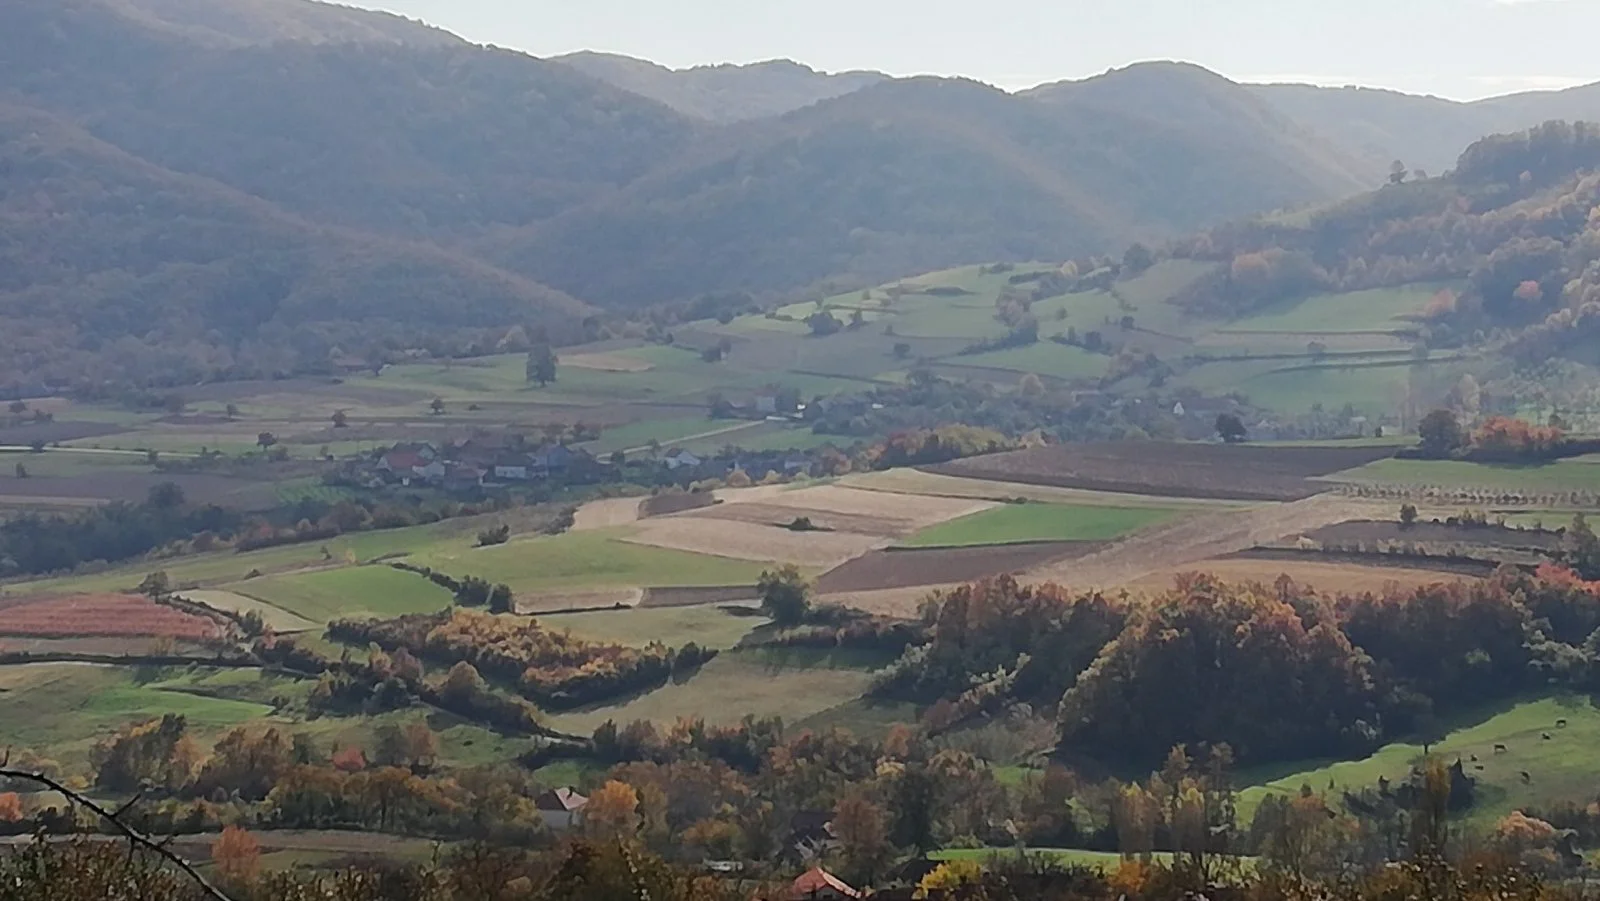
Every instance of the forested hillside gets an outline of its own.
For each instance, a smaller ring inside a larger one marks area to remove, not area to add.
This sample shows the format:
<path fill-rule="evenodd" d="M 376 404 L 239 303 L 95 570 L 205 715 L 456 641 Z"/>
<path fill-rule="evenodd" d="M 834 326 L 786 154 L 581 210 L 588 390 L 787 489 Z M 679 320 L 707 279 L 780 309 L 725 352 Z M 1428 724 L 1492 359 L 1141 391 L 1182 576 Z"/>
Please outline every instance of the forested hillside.
<path fill-rule="evenodd" d="M 1237 318 L 1292 297 L 1420 283 L 1460 283 L 1463 290 L 1442 290 L 1416 321 L 1416 333 L 1425 346 L 1506 353 L 1509 363 L 1533 365 L 1564 355 L 1593 365 L 1600 310 L 1600 125 L 1553 121 L 1533 130 L 1487 138 L 1467 148 L 1451 176 L 1417 180 L 1398 170 L 1387 187 L 1301 216 L 1265 218 L 1214 229 L 1174 245 L 1175 255 L 1228 263 L 1188 288 L 1180 301 L 1196 312 Z"/>
<path fill-rule="evenodd" d="M 534 222 L 637 178 L 692 137 L 692 123 L 660 105 L 530 56 L 467 46 L 439 49 L 376 45 L 287 43 L 219 51 L 161 31 L 134 27 L 95 0 L 9 6 L 0 19 L 0 80 L 33 105 L 81 122 L 96 136 L 164 168 L 205 176 L 321 220 L 399 233 L 439 236 Z"/>
<path fill-rule="evenodd" d="M 824 73 L 790 60 L 777 60 L 746 65 L 721 65 L 675 70 L 647 61 L 613 54 L 581 52 L 554 59 L 623 89 L 660 101 L 684 114 L 711 121 L 726 123 L 781 115 L 831 98 L 842 96 L 887 80 L 888 76 L 875 72 Z"/>
<path fill-rule="evenodd" d="M 237 0 L 223 4 L 208 0 L 104 0 L 108 7 L 141 25 L 224 46 L 244 44 L 264 44 L 279 41 L 302 41 L 318 43 L 380 43 L 439 46 L 462 43 L 460 39 L 449 32 L 392 14 L 328 3 L 275 0 Z"/>
<path fill-rule="evenodd" d="M 568 296 L 434 246 L 319 227 L 215 182 L 161 170 L 39 111 L 0 104 L 0 170 L 8 186 L 0 195 L 0 384 L 36 384 L 47 379 L 94 390 L 107 383 L 170 384 L 325 369 L 338 348 L 351 356 L 388 344 L 463 349 L 470 340 L 492 341 L 512 325 L 549 327 L 554 335 L 574 336 L 587 308 Z"/>
<path fill-rule="evenodd" d="M 829 281 L 861 285 L 957 264 L 996 260 L 1061 259 L 1125 246 L 1129 242 L 1311 200 L 1344 196 L 1364 184 L 1343 159 L 1308 144 L 1276 139 L 1247 154 L 1240 149 L 1252 139 L 1217 137 L 1242 132 L 1248 124 L 1236 110 L 1223 109 L 1206 127 L 1175 129 L 1153 116 L 1085 103 L 1052 104 L 969 81 L 927 78 L 890 82 L 797 112 L 762 126 L 736 129 L 701 156 L 656 172 L 615 196 L 567 214 L 532 233 L 507 239 L 492 251 L 492 258 L 604 306 L 678 300 L 714 290 L 780 293 Z"/>

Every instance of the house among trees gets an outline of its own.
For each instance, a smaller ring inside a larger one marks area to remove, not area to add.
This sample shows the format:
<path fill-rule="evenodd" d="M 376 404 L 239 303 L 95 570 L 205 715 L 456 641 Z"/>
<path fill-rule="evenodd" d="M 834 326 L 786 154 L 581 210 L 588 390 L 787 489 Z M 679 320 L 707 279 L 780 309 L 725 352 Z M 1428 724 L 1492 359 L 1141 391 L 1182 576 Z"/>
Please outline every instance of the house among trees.
<path fill-rule="evenodd" d="M 547 791 L 537 796 L 534 800 L 536 808 L 546 826 L 555 831 L 564 831 L 572 829 L 581 823 L 583 810 L 589 800 L 571 787 L 563 787 Z"/>
<path fill-rule="evenodd" d="M 787 895 L 788 901 L 842 901 L 861 898 L 862 893 L 828 872 L 820 866 L 816 866 L 806 872 L 792 882 Z"/>
<path fill-rule="evenodd" d="M 686 467 L 696 467 L 702 464 L 702 458 L 682 448 L 673 448 L 668 450 L 661 460 L 669 470 L 675 470 Z"/>

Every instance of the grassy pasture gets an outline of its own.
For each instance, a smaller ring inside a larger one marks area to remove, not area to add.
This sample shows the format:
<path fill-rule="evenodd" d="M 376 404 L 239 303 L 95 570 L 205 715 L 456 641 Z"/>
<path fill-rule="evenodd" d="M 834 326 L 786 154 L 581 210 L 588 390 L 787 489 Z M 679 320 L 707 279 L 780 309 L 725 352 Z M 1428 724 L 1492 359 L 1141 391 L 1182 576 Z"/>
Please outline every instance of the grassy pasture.
<path fill-rule="evenodd" d="M 1462 758 L 1467 774 L 1478 780 L 1477 799 L 1469 819 L 1486 824 L 1516 809 L 1590 798 L 1594 795 L 1594 749 L 1600 740 L 1600 713 L 1587 698 L 1547 698 L 1501 705 L 1461 719 L 1443 740 L 1433 746 L 1433 752 L 1450 762 Z M 1352 791 L 1375 786 L 1381 776 L 1400 783 L 1423 754 L 1419 744 L 1394 742 L 1364 759 L 1352 761 L 1313 761 L 1256 774 L 1255 784 L 1241 793 L 1240 817 L 1245 822 L 1263 798 L 1270 794 L 1297 794 L 1303 784 L 1320 791 L 1330 785 Z M 1505 745 L 1507 752 L 1495 754 L 1495 745 Z M 1555 725 L 1561 718 L 1570 724 L 1564 729 Z M 1528 783 L 1521 780 L 1522 771 L 1531 775 Z"/>
<path fill-rule="evenodd" d="M 1382 460 L 1357 469 L 1330 476 L 1330 480 L 1347 482 L 1444 486 L 1449 488 L 1529 492 L 1600 491 L 1600 463 L 1590 458 L 1576 458 L 1537 465 L 1484 464 L 1458 461 Z"/>
<path fill-rule="evenodd" d="M 567 589 L 616 587 L 679 587 L 754 584 L 763 568 L 762 564 L 618 542 L 618 530 L 598 530 L 514 541 L 494 548 L 433 550 L 416 555 L 411 561 L 459 576 L 474 575 L 510 585 L 514 591 L 545 592 Z"/>
<path fill-rule="evenodd" d="M 322 623 L 341 618 L 372 617 L 387 618 L 416 613 L 434 613 L 450 605 L 453 599 L 449 591 L 418 575 L 379 565 L 324 570 L 248 580 L 228 587 L 230 591 L 259 600 L 313 622 Z"/>
<path fill-rule="evenodd" d="M 1236 332 L 1283 332 L 1304 333 L 1309 341 L 1318 333 L 1338 333 L 1368 331 L 1387 331 L 1408 326 L 1405 317 L 1418 315 L 1438 291 L 1449 286 L 1444 284 L 1429 284 L 1320 295 L 1295 299 L 1269 307 L 1247 318 L 1231 322 L 1223 331 Z"/>
<path fill-rule="evenodd" d="M 1057 344 L 1049 341 L 1041 341 L 1028 346 L 950 358 L 944 361 L 947 365 L 957 367 L 976 367 L 1009 370 L 1066 380 L 1099 379 L 1109 367 L 1110 357 L 1094 354 L 1077 347 Z"/>
<path fill-rule="evenodd" d="M 639 719 L 671 724 L 681 717 L 702 717 L 709 723 L 723 724 L 736 723 L 745 715 L 782 717 L 786 722 L 798 722 L 861 697 L 871 683 L 871 670 L 837 663 L 830 655 L 813 652 L 776 654 L 764 651 L 732 651 L 723 653 L 689 676 L 626 702 L 552 717 L 552 726 L 585 735 L 607 720 L 624 723 Z"/>
<path fill-rule="evenodd" d="M 1132 508 L 1029 503 L 1007 505 L 954 520 L 920 531 L 903 543 L 910 547 L 963 547 L 1049 541 L 1095 541 L 1112 540 L 1175 516 L 1175 511 L 1161 508 Z"/>
<path fill-rule="evenodd" d="M 693 641 L 703 647 L 725 650 L 735 647 L 753 631 L 766 623 L 766 619 L 736 616 L 714 606 L 630 608 L 619 610 L 537 616 L 539 623 L 549 629 L 566 630 L 581 638 L 638 647 L 658 641 L 670 647 L 680 647 Z"/>

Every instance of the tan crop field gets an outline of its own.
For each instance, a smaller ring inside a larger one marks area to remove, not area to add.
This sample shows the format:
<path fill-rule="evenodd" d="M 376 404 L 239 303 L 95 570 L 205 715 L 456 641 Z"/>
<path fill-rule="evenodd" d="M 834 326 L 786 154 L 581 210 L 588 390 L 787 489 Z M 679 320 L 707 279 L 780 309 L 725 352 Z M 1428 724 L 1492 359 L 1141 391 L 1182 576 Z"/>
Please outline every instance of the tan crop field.
<path fill-rule="evenodd" d="M 913 531 L 994 507 L 994 503 L 970 499 L 919 495 L 888 495 L 884 493 L 834 485 L 823 485 L 773 495 L 765 500 L 766 504 L 832 513 L 898 520 L 904 522 L 908 530 Z"/>
<path fill-rule="evenodd" d="M 764 563 L 791 563 L 804 567 L 830 568 L 862 555 L 886 543 L 885 539 L 876 536 L 845 532 L 802 532 L 741 522 L 690 516 L 674 516 L 643 521 L 620 540 L 630 543 Z"/>

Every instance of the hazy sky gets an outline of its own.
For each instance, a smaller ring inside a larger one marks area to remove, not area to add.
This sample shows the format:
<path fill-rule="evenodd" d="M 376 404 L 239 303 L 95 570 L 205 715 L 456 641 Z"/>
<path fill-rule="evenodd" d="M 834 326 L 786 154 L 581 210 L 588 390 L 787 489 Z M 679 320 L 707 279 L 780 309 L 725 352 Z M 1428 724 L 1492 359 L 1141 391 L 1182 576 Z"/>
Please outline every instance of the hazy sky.
<path fill-rule="evenodd" d="M 1600 81 L 1600 55 L 1593 50 L 1600 27 L 1600 0 L 420 0 L 344 0 L 427 20 L 471 39 L 549 56 L 588 48 L 647 58 L 674 67 L 788 57 L 825 70 L 875 69 L 895 74 L 964 75 L 1009 88 L 1091 75 L 1144 58 L 1194 61 L 1239 80 L 1364 84 L 1465 99 L 1513 91 Z"/>

